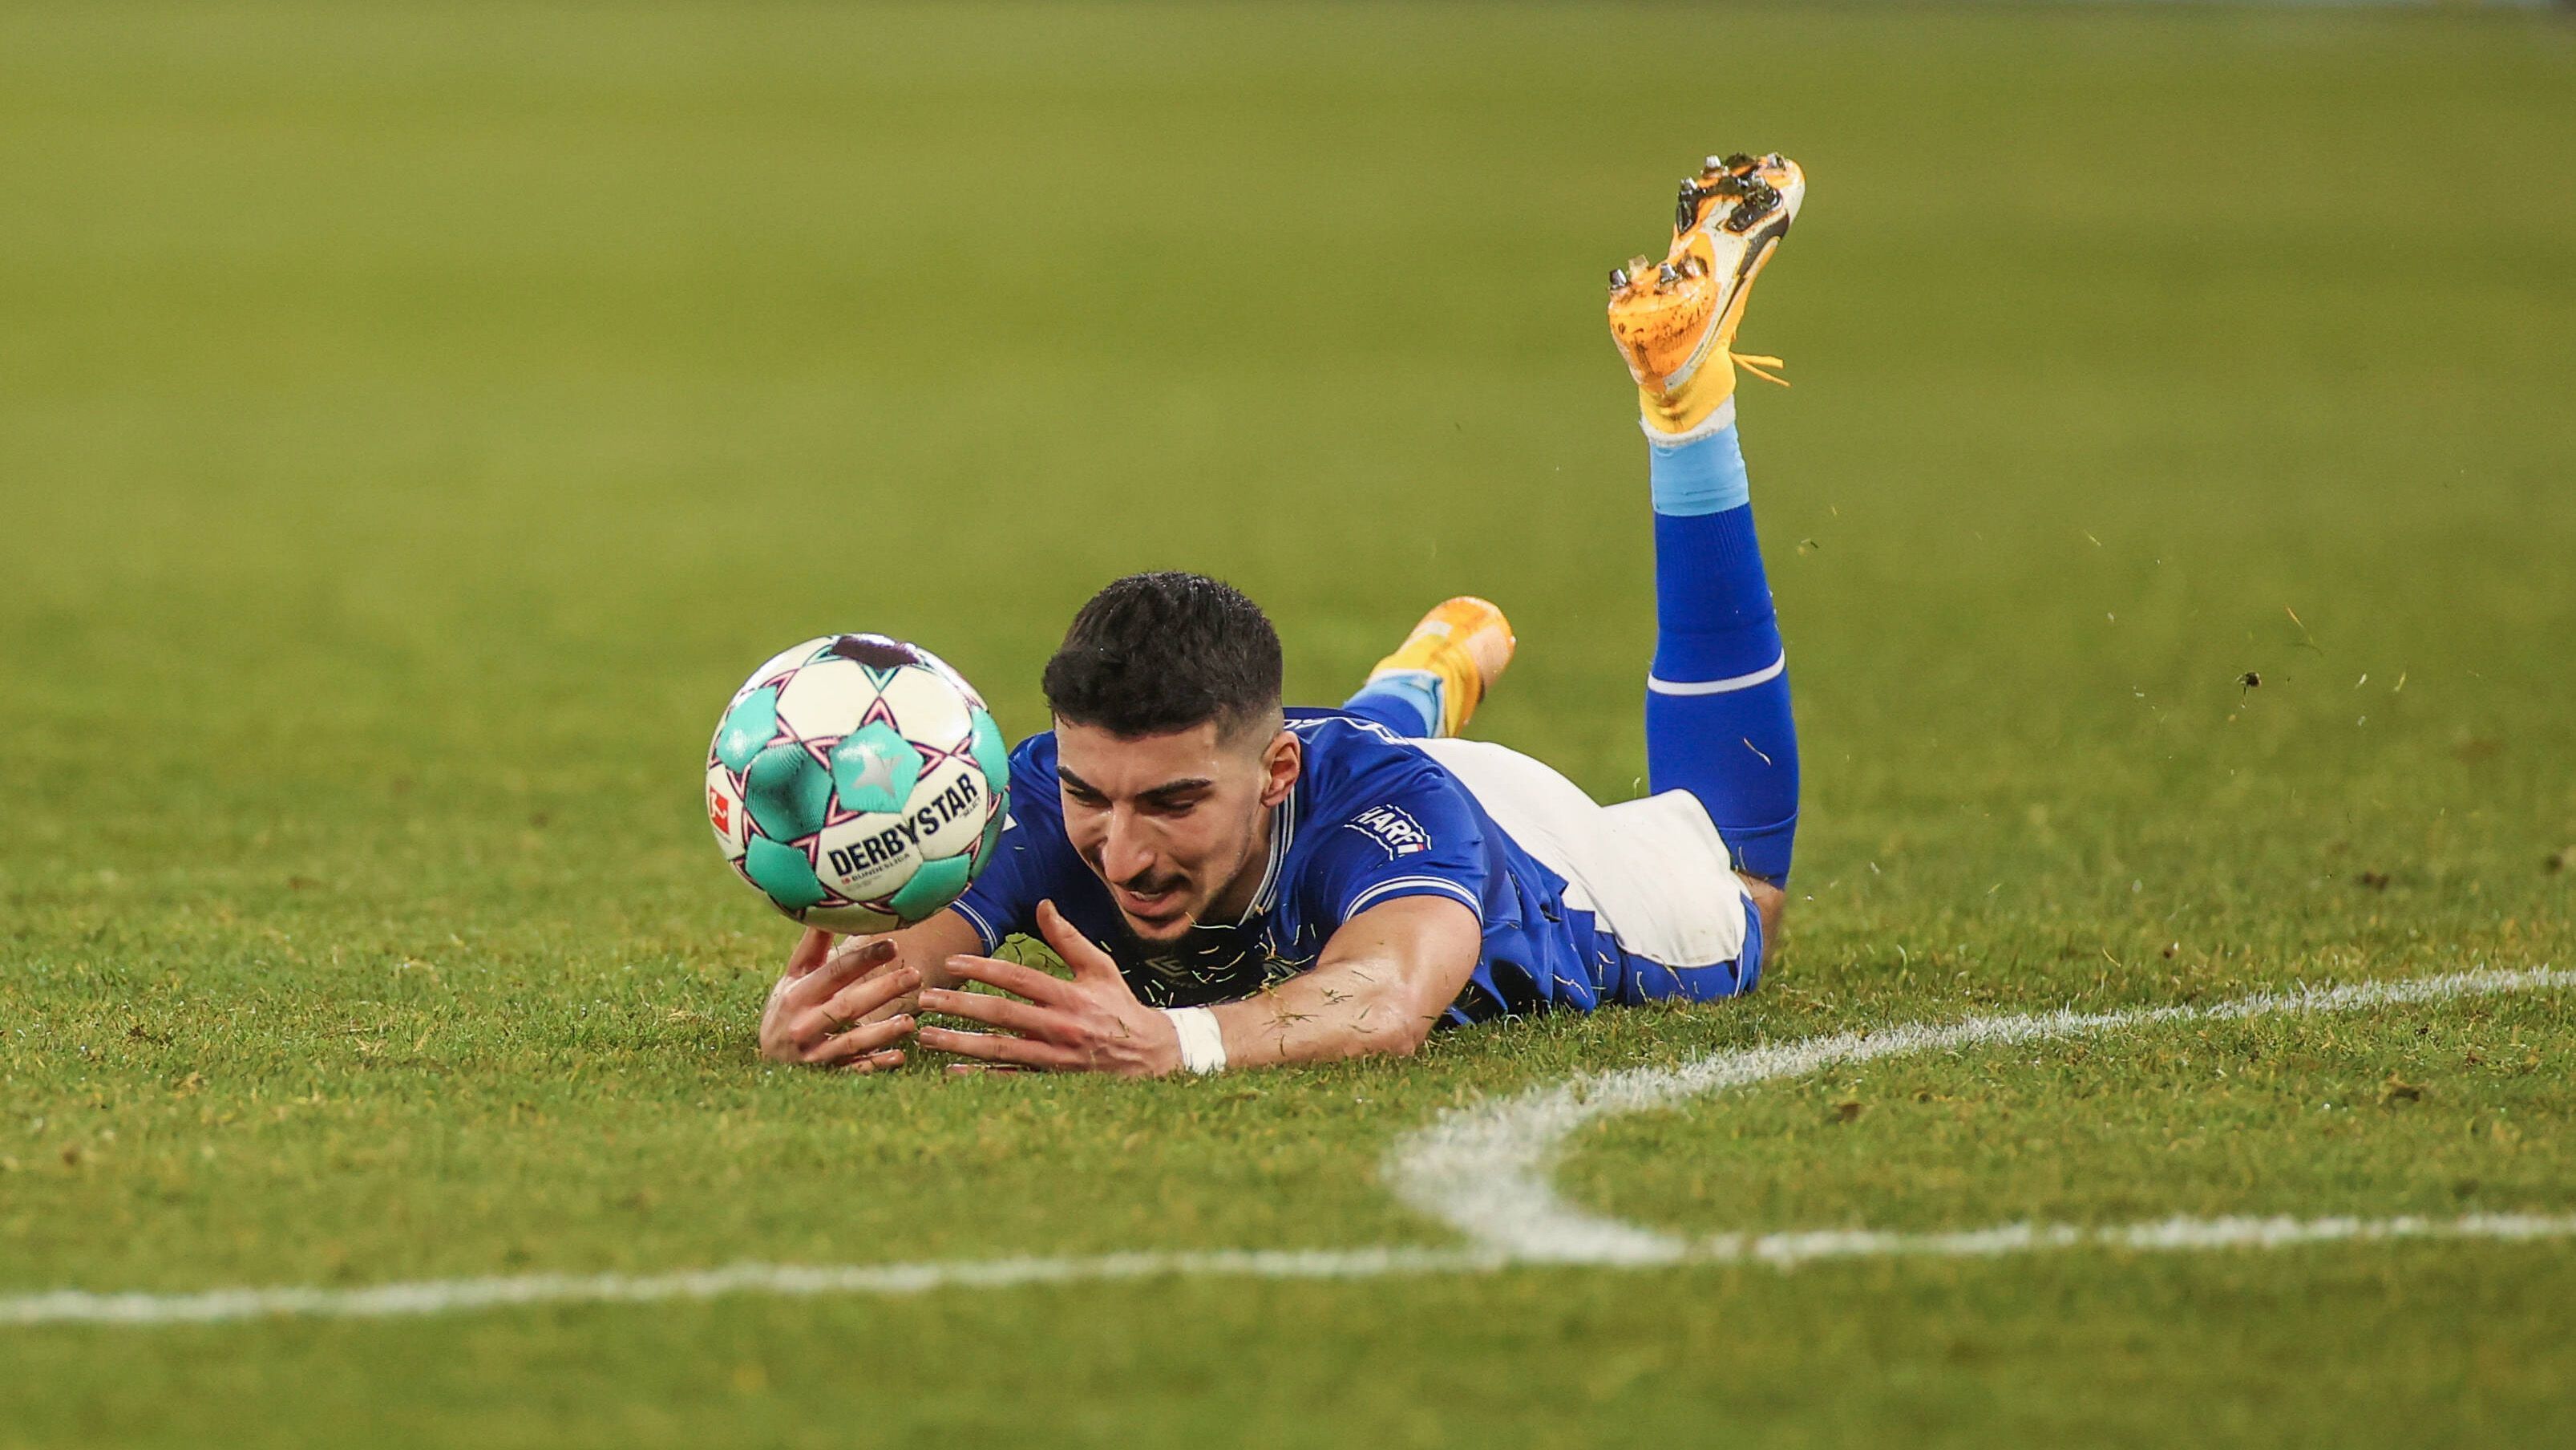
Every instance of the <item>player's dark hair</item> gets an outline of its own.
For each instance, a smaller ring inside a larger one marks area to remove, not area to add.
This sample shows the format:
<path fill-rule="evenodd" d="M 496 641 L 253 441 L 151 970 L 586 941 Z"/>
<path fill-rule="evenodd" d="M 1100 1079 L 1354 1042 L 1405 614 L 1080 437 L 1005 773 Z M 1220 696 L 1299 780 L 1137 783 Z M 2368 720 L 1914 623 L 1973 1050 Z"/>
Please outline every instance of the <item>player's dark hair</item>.
<path fill-rule="evenodd" d="M 1214 719 L 1222 737 L 1276 718 L 1282 696 L 1283 654 L 1277 632 L 1257 604 L 1222 581 L 1191 573 L 1168 571 L 1125 576 L 1104 587 L 1077 613 L 1062 644 L 1043 671 L 1043 691 L 1057 719 L 1098 728 L 1128 739 L 1179 732 Z"/>

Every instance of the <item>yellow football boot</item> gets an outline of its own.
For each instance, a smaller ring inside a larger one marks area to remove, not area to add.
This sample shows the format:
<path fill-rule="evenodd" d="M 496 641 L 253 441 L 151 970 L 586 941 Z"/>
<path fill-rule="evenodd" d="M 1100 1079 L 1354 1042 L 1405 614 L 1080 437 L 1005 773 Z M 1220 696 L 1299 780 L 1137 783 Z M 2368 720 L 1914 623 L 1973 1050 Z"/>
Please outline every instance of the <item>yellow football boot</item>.
<path fill-rule="evenodd" d="M 1439 735 L 1446 738 L 1459 736 L 1487 691 L 1509 664 L 1517 643 L 1507 619 L 1498 606 L 1478 597 L 1460 596 L 1442 602 L 1425 615 L 1395 652 L 1378 662 L 1367 678 L 1373 684 L 1392 675 L 1430 676 L 1435 683 L 1441 712 Z"/>
<path fill-rule="evenodd" d="M 1734 392 L 1736 364 L 1773 382 L 1784 382 L 1762 369 L 1781 366 L 1777 358 L 1733 353 L 1732 344 L 1751 285 L 1794 220 L 1803 199 L 1806 179 L 1797 164 L 1776 153 L 1757 158 L 1741 154 L 1708 158 L 1698 176 L 1682 182 L 1672 242 L 1660 265 L 1641 255 L 1610 273 L 1609 323 L 1616 342 L 1639 388 L 1642 414 L 1649 432 L 1677 440 L 1693 436 Z"/>

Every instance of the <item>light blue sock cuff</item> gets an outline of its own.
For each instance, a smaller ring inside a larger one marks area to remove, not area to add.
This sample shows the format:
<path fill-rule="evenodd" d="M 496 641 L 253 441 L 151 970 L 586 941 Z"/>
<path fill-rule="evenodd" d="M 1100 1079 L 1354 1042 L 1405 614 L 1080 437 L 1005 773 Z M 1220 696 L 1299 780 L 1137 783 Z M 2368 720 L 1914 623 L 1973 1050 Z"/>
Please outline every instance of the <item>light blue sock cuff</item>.
<path fill-rule="evenodd" d="M 1433 738 L 1439 735 L 1443 717 L 1442 684 L 1438 676 L 1428 671 L 1397 671 L 1372 680 L 1346 702 L 1344 708 L 1385 725 L 1408 738 Z M 1406 728 L 1405 717 L 1408 711 L 1418 726 Z"/>
<path fill-rule="evenodd" d="M 1749 504 L 1749 482 L 1736 428 L 1731 424 L 1673 447 L 1650 443 L 1650 485 L 1653 510 L 1659 514 L 1685 516 L 1717 514 Z"/>

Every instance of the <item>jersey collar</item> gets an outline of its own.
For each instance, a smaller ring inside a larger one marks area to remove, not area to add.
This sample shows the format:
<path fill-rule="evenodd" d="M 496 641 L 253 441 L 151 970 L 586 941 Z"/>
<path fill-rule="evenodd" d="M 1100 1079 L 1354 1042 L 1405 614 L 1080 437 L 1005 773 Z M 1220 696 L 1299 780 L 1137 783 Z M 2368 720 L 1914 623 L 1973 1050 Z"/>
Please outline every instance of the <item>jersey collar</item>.
<path fill-rule="evenodd" d="M 1272 911 L 1276 906 L 1285 861 L 1295 836 L 1299 800 L 1304 782 L 1301 778 L 1273 814 L 1268 859 L 1263 877 L 1251 903 L 1236 925 L 1248 925 Z"/>

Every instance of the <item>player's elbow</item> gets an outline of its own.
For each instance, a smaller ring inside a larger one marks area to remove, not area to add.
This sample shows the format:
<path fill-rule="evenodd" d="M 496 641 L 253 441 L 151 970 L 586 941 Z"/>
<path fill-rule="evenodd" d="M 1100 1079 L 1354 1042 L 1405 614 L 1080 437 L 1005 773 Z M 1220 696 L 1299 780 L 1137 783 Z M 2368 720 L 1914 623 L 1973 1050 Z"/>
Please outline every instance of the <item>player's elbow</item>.
<path fill-rule="evenodd" d="M 1387 1023 L 1385 1029 L 1378 1034 L 1374 1049 L 1377 1054 L 1401 1058 L 1413 1056 L 1427 1044 L 1436 1018 L 1414 1013 L 1407 1013 Z"/>
<path fill-rule="evenodd" d="M 1349 1056 L 1406 1058 L 1423 1049 L 1438 1018 L 1439 1008 L 1425 1009 L 1417 993 L 1399 990 L 1373 994 L 1374 999 L 1361 1004 L 1349 1023 L 1343 1051 Z"/>
<path fill-rule="evenodd" d="M 1451 1006 L 1465 986 L 1464 973 L 1454 988 L 1445 977 L 1436 982 L 1417 982 L 1402 992 L 1390 994 L 1390 1001 L 1371 1014 L 1381 1042 L 1377 1050 L 1392 1056 L 1409 1057 L 1421 1051 L 1444 1021 Z"/>

